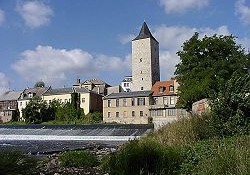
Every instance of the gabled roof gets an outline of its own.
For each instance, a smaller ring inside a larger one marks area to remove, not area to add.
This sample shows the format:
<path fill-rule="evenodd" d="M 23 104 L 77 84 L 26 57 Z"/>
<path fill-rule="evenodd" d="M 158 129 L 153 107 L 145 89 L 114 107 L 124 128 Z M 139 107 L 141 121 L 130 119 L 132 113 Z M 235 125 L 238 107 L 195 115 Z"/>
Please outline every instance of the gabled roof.
<path fill-rule="evenodd" d="M 113 93 L 108 95 L 103 98 L 104 100 L 107 99 L 123 98 L 127 98 L 138 97 L 147 97 L 151 94 L 153 93 L 150 91 L 132 91 L 130 92 L 125 92 L 117 93 Z"/>
<path fill-rule="evenodd" d="M 21 99 L 22 95 L 17 99 L 20 100 L 32 99 L 26 94 L 32 93 L 30 94 L 35 94 L 35 96 L 39 96 L 43 95 L 46 91 L 50 89 L 50 87 L 37 87 L 35 88 L 28 88 L 24 90 L 22 94 L 23 94 L 23 99 L 22 97 Z"/>
<path fill-rule="evenodd" d="M 154 38 L 149 29 L 146 23 L 147 22 L 144 22 L 140 31 L 139 35 L 134 39 L 133 40 L 133 41 L 136 40 L 148 38 L 150 38 L 154 40 L 158 43 L 158 41 Z"/>
<path fill-rule="evenodd" d="M 172 92 L 169 91 L 169 87 L 172 86 L 174 86 L 174 81 L 176 80 L 171 80 L 173 79 L 166 81 L 158 81 L 153 85 L 151 89 L 153 92 L 153 96 L 157 96 L 168 95 L 174 95 L 174 91 Z M 160 87 L 164 87 L 164 88 L 163 92 L 160 92 Z"/>
<path fill-rule="evenodd" d="M 110 85 L 103 81 L 99 79 L 95 78 L 94 79 L 86 80 L 81 84 L 88 84 L 101 85 L 105 84 L 106 85 L 110 86 Z"/>
<path fill-rule="evenodd" d="M 75 92 L 78 93 L 90 93 L 90 91 L 82 87 L 83 88 L 63 88 L 53 89 L 49 89 L 46 93 L 42 94 L 45 96 L 54 95 L 66 94 L 70 94 Z"/>
<path fill-rule="evenodd" d="M 21 91 L 8 91 L 4 93 L 0 96 L 0 101 L 9 101 L 18 100 L 18 98 L 19 98 L 21 93 L 23 92 Z"/>

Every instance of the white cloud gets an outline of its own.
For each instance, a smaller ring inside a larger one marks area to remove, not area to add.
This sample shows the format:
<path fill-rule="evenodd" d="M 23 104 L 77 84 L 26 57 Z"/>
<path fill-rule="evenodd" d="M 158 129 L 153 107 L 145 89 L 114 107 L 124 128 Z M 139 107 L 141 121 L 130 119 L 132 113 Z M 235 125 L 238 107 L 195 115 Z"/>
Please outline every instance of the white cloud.
<path fill-rule="evenodd" d="M 180 59 L 179 58 L 176 54 L 177 51 L 181 50 L 182 45 L 186 40 L 190 39 L 192 35 L 196 32 L 200 33 L 200 37 L 204 37 L 205 35 L 210 36 L 215 35 L 213 34 L 224 35 L 229 35 L 230 33 L 227 27 L 228 26 L 221 26 L 217 28 L 214 29 L 210 28 L 193 28 L 185 26 L 172 26 L 160 25 L 162 26 L 155 27 L 153 31 L 154 31 L 153 34 L 160 44 L 160 63 L 161 75 L 162 79 L 168 79 L 172 76 L 174 75 L 175 67 L 176 64 L 179 63 Z"/>
<path fill-rule="evenodd" d="M 50 22 L 50 18 L 53 14 L 53 12 L 51 8 L 43 3 L 39 1 L 27 1 L 25 2 L 17 5 L 16 10 L 21 15 L 24 20 L 26 25 L 31 28 L 36 28 L 41 26 L 46 25 Z"/>
<path fill-rule="evenodd" d="M 0 73 L 0 96 L 3 92 L 7 91 L 8 87 L 9 81 L 5 74 L 1 72 Z"/>
<path fill-rule="evenodd" d="M 132 38 L 133 40 L 136 36 L 132 34 L 127 34 L 129 35 L 121 35 L 120 34 L 119 39 L 122 44 L 126 44 L 132 41 Z"/>
<path fill-rule="evenodd" d="M 63 49 L 56 49 L 50 46 L 37 46 L 35 50 L 27 50 L 21 53 L 20 59 L 12 65 L 12 68 L 23 78 L 27 81 L 34 82 L 39 80 L 43 80 L 46 84 L 56 86 L 62 86 L 67 82 L 71 75 L 78 75 L 80 74 L 85 76 L 103 74 L 106 72 L 110 72 L 113 71 L 113 75 L 116 75 L 117 72 L 121 72 L 129 69 L 130 63 L 129 56 L 124 59 L 117 57 L 111 57 L 104 55 L 100 55 L 94 56 L 84 50 L 78 49 L 67 50 Z"/>
<path fill-rule="evenodd" d="M 241 21 L 242 22 L 247 25 L 250 25 L 250 7 L 246 6 L 245 4 L 245 0 L 237 0 L 236 4 L 235 5 L 236 14 L 240 16 L 239 17 Z"/>
<path fill-rule="evenodd" d="M 0 9 L 0 26 L 5 20 L 5 15 L 4 11 Z"/>
<path fill-rule="evenodd" d="M 208 5 L 209 4 L 209 0 L 182 0 L 180 3 L 180 0 L 160 0 L 160 4 L 163 6 L 164 6 L 166 13 L 183 13 L 187 11 L 187 10 L 194 9 L 199 9 L 204 7 Z"/>

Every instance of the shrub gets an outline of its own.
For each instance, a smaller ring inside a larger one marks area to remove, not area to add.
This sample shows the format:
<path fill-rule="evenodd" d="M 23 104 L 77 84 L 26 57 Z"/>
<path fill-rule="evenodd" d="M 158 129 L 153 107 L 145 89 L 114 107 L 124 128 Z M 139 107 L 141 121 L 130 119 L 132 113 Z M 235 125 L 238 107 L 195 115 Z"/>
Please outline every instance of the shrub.
<path fill-rule="evenodd" d="M 205 139 L 211 137 L 213 134 L 211 130 L 210 129 L 208 121 L 209 121 L 210 115 L 209 113 L 200 116 L 198 115 L 190 115 L 190 117 L 180 119 L 171 123 L 169 123 L 157 131 L 149 135 L 149 138 L 153 139 L 160 143 L 164 145 L 179 145 L 195 143 L 196 141 Z"/>
<path fill-rule="evenodd" d="M 143 141 L 133 140 L 127 144 L 122 147 L 120 151 L 111 154 L 108 160 L 106 158 L 105 161 L 106 165 L 102 166 L 111 174 L 127 175 L 128 174 L 139 174 L 143 175 L 152 174 L 161 174 L 166 175 L 170 174 L 172 175 L 177 174 L 181 160 L 179 152 L 176 148 L 170 147 L 165 147 L 151 140 Z"/>
<path fill-rule="evenodd" d="M 85 151 L 67 151 L 69 152 L 65 152 L 61 155 L 59 157 L 60 162 L 62 166 L 69 167 L 88 167 L 97 165 L 98 163 L 97 157 L 93 154 L 89 152 Z"/>
<path fill-rule="evenodd" d="M 250 141 L 250 136 L 244 136 L 240 137 L 235 137 L 223 139 L 214 140 L 201 141 L 189 146 L 185 147 L 182 151 L 183 158 L 184 160 L 181 166 L 180 174 L 184 174 L 210 175 L 224 174 L 245 175 L 249 174 L 250 170 L 250 163 L 249 159 L 250 155 L 249 147 Z"/>
<path fill-rule="evenodd" d="M 35 174 L 35 169 L 37 165 L 37 161 L 38 161 L 36 158 L 25 155 L 24 156 L 22 152 L 16 150 L 2 149 L 4 150 L 0 150 L 0 174 Z"/>

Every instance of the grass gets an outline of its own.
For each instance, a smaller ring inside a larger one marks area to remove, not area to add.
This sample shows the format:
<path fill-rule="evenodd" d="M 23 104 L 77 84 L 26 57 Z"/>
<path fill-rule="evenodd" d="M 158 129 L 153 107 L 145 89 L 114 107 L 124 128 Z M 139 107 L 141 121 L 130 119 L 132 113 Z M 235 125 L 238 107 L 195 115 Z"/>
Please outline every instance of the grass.
<path fill-rule="evenodd" d="M 16 150 L 5 149 L 1 149 L 0 152 L 0 174 L 9 174 L 13 175 L 20 174 L 35 174 L 35 169 L 37 165 L 38 161 L 39 160 L 35 158 L 30 156 L 25 155 L 21 152 Z"/>
<path fill-rule="evenodd" d="M 96 166 L 98 163 L 97 157 L 93 154 L 89 152 L 85 151 L 67 151 L 69 152 L 65 152 L 59 156 L 60 164 L 65 167 L 89 167 Z"/>
<path fill-rule="evenodd" d="M 193 116 L 188 118 L 184 118 L 167 125 L 161 129 L 139 140 L 131 141 L 127 144 L 123 145 L 119 151 L 112 154 L 107 158 L 103 159 L 103 169 L 112 175 L 139 174 L 160 174 L 201 175 L 219 175 L 228 175 L 232 174 L 237 175 L 246 175 L 250 174 L 250 135 L 237 136 L 224 138 L 217 137 L 210 125 L 210 115 L 206 115 L 200 116 Z"/>

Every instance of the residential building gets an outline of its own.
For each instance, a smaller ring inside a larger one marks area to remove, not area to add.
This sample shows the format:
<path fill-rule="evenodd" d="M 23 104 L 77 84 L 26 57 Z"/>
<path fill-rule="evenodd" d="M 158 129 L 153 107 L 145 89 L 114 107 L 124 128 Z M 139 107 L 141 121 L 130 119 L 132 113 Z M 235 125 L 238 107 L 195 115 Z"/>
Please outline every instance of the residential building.
<path fill-rule="evenodd" d="M 107 88 L 112 86 L 103 81 L 99 79 L 95 78 L 96 79 L 92 79 L 86 80 L 83 82 L 80 81 L 80 79 L 77 79 L 77 82 L 72 86 L 76 88 L 80 88 L 84 87 L 84 88 L 97 93 L 104 96 L 107 95 Z"/>
<path fill-rule="evenodd" d="M 20 120 L 24 120 L 23 116 L 23 112 L 22 111 L 27 105 L 33 97 L 41 97 L 44 93 L 50 89 L 50 87 L 36 87 L 34 88 L 28 88 L 23 91 L 18 99 L 18 107 L 20 115 Z"/>
<path fill-rule="evenodd" d="M 155 126 L 155 128 L 159 128 L 160 126 L 178 119 L 187 116 L 188 114 L 186 110 L 181 108 L 177 108 L 176 105 L 178 99 L 177 94 L 177 90 L 178 84 L 175 78 L 171 78 L 171 80 L 165 81 L 159 81 L 154 84 L 151 90 L 153 92 L 152 96 L 154 100 L 153 104 L 149 106 L 150 116 Z"/>
<path fill-rule="evenodd" d="M 0 96 L 0 122 L 7 122 L 11 121 L 15 114 L 16 116 L 17 114 L 18 105 L 17 101 L 20 96 L 20 94 L 23 92 L 21 91 L 8 91 L 4 93 Z"/>
<path fill-rule="evenodd" d="M 150 91 L 136 91 L 119 93 L 115 93 L 108 95 L 103 98 L 103 122 L 113 123 L 111 122 L 121 123 L 140 124 L 153 123 L 156 129 L 165 124 L 186 116 L 189 115 L 185 109 L 178 108 L 176 107 L 177 97 L 177 90 L 178 84 L 175 79 L 172 79 L 168 81 L 159 81 L 155 83 Z"/>
<path fill-rule="evenodd" d="M 74 93 L 78 93 L 80 96 L 80 106 L 84 111 L 85 115 L 86 114 L 97 111 L 102 111 L 103 102 L 102 101 L 102 95 L 96 93 L 92 91 L 88 90 L 84 88 L 61 88 L 57 89 L 50 89 L 45 93 L 43 94 L 42 98 L 48 103 L 52 102 L 52 100 L 58 100 L 63 103 L 71 102 L 71 94 Z"/>
<path fill-rule="evenodd" d="M 144 22 L 141 29 L 139 34 L 136 38 L 132 40 L 132 91 L 140 91 L 151 90 L 151 89 L 153 85 L 156 81 L 160 81 L 159 55 L 159 44 L 157 40 L 153 37 L 146 23 Z"/>
<path fill-rule="evenodd" d="M 103 98 L 103 121 L 109 123 L 116 122 L 114 123 L 135 124 L 147 124 L 148 122 L 148 118 L 150 115 L 148 108 L 149 105 L 153 104 L 152 93 L 151 91 L 134 91 L 130 92 L 114 93 L 108 95 Z"/>
<path fill-rule="evenodd" d="M 132 87 L 132 76 L 125 76 L 122 82 L 121 81 L 121 86 L 123 89 L 123 91 L 128 92 L 130 92 Z"/>

